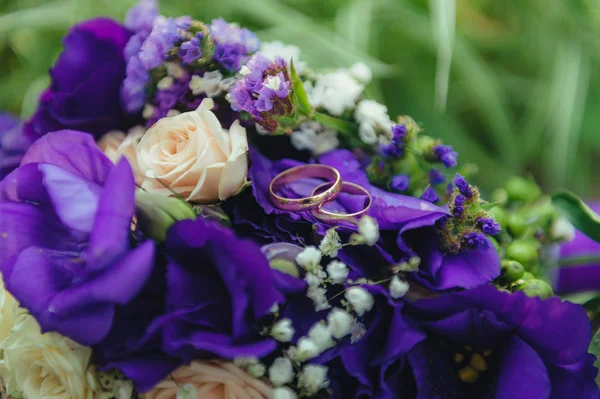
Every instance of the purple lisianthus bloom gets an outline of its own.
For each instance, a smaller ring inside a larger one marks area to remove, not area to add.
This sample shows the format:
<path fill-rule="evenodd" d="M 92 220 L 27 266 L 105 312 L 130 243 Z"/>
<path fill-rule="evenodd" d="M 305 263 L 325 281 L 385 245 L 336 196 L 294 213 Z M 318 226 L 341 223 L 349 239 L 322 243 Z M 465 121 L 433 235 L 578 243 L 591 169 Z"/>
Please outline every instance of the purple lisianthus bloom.
<path fill-rule="evenodd" d="M 125 77 L 125 68 L 124 49 L 132 33 L 116 21 L 106 18 L 95 18 L 73 26 L 64 39 L 65 49 L 50 72 L 52 83 L 41 95 L 36 112 L 24 127 L 26 134 L 35 139 L 49 132 L 65 129 L 79 130 L 92 134 L 97 138 L 106 132 L 114 129 L 125 130 L 135 123 L 120 105 L 120 87 Z"/>
<path fill-rule="evenodd" d="M 587 399 L 598 398 L 599 392 L 595 380 L 597 371 L 593 365 L 595 357 L 586 353 L 591 337 L 591 327 L 585 310 L 581 307 L 554 297 L 544 300 L 519 293 L 501 292 L 491 285 L 484 285 L 474 289 L 419 301 L 403 307 L 403 315 L 409 323 L 427 333 L 427 338 L 412 349 L 407 357 L 417 385 L 418 398 L 512 398 L 516 399 L 543 398 L 555 399 L 570 398 Z"/>
<path fill-rule="evenodd" d="M 23 127 L 21 121 L 17 118 L 5 113 L 0 113 L 0 182 L 8 174 L 14 170 L 20 163 L 23 156 L 28 148 L 31 144 L 32 140 L 23 134 Z"/>
<path fill-rule="evenodd" d="M 111 328 L 116 306 L 127 303 L 141 290 L 152 269 L 155 245 L 149 241 L 130 247 L 131 221 L 135 211 L 135 183 L 130 165 L 124 159 L 116 166 L 101 152 L 90 135 L 73 131 L 58 131 L 46 135 L 35 142 L 24 157 L 21 165 L 0 183 L 0 231 L 0 268 L 7 289 L 36 319 L 44 332 L 56 331 L 84 345 L 92 345 L 101 341 Z"/>
<path fill-rule="evenodd" d="M 238 71 L 248 61 L 251 55 L 257 51 L 260 46 L 260 42 L 255 34 L 246 28 L 242 28 L 237 25 L 229 23 L 222 19 L 216 19 L 211 22 L 210 29 L 210 33 L 215 43 L 215 50 L 213 58 L 231 72 Z"/>
<path fill-rule="evenodd" d="M 557 279 L 555 283 L 555 291 L 558 293 L 567 293 L 587 291 L 600 291 L 600 244 L 576 229 L 574 235 L 569 242 L 566 242 L 560 245 L 560 262 L 561 266 L 558 270 Z M 600 203 L 587 203 L 593 211 L 597 213 L 600 212 Z"/>
<path fill-rule="evenodd" d="M 458 287 L 470 288 L 492 280 L 500 274 L 499 255 L 494 251 L 480 251 L 466 250 L 456 255 L 443 253 L 434 223 L 450 215 L 447 210 L 416 198 L 388 192 L 371 185 L 365 172 L 352 153 L 346 150 L 334 150 L 320 157 L 318 162 L 334 167 L 339 170 L 343 180 L 357 184 L 368 190 L 373 199 L 368 214 L 377 220 L 382 238 L 372 247 L 362 246 L 342 248 L 339 253 L 339 258 L 363 276 L 373 276 L 392 265 L 418 255 L 422 260 L 418 273 L 411 273 L 411 278 L 421 281 L 429 288 L 435 290 L 446 290 Z M 259 236 L 263 240 L 268 237 L 273 241 L 294 240 L 299 237 L 310 243 L 314 236 L 311 227 L 316 225 L 318 234 L 324 235 L 326 230 L 336 224 L 318 220 L 309 212 L 290 212 L 279 209 L 271 201 L 269 195 L 269 183 L 279 172 L 303 163 L 291 160 L 271 161 L 252 148 L 250 152 L 252 163 L 248 175 L 252 182 L 252 193 L 260 207 L 258 211 L 254 204 L 247 212 L 242 210 L 252 201 L 240 202 L 232 216 L 233 225 L 246 226 L 245 232 Z M 285 186 L 281 194 L 289 198 L 297 198 L 309 196 L 320 180 L 305 179 Z M 343 193 L 331 204 L 336 209 L 348 212 L 354 212 L 364 208 L 365 197 Z M 339 224 L 339 233 L 352 232 L 350 227 Z"/>

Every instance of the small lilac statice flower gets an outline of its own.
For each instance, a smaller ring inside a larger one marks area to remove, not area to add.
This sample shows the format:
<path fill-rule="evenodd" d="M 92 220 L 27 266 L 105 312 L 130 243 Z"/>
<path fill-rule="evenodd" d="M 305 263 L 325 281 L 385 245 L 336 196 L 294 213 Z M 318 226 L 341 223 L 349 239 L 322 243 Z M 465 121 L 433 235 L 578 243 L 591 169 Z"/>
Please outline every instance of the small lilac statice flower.
<path fill-rule="evenodd" d="M 448 145 L 437 145 L 433 147 L 433 151 L 437 157 L 439 161 L 443 163 L 447 168 L 451 168 L 457 166 L 457 159 L 458 153 L 454 151 L 452 146 Z"/>
<path fill-rule="evenodd" d="M 477 232 L 472 232 L 464 235 L 463 238 L 466 245 L 470 249 L 481 250 L 488 251 L 490 242 L 484 234 Z"/>
<path fill-rule="evenodd" d="M 388 157 L 393 158 L 400 158 L 404 153 L 404 145 L 403 140 L 407 133 L 406 125 L 402 124 L 397 124 L 392 127 L 392 137 L 391 141 L 387 144 L 381 146 L 382 153 Z"/>
<path fill-rule="evenodd" d="M 182 59 L 183 63 L 187 65 L 201 58 L 202 56 L 201 44 L 204 36 L 202 32 L 197 32 L 196 35 L 189 40 L 182 43 L 179 49 L 178 54 Z"/>
<path fill-rule="evenodd" d="M 279 126 L 277 118 L 292 114 L 294 110 L 290 97 L 292 93 L 290 79 L 286 62 L 280 58 L 273 62 L 260 54 L 255 54 L 240 72 L 244 76 L 230 89 L 230 98 L 232 109 L 236 111 L 245 111 L 252 115 L 263 128 L 269 132 L 275 132 Z"/>
<path fill-rule="evenodd" d="M 457 173 L 453 181 L 455 186 L 459 189 L 460 193 L 466 197 L 469 198 L 473 197 L 473 193 L 471 187 L 464 177 Z"/>
<path fill-rule="evenodd" d="M 478 223 L 484 233 L 493 236 L 499 234 L 501 230 L 501 226 L 492 218 L 486 217 L 488 218 L 480 218 L 478 219 Z"/>
<path fill-rule="evenodd" d="M 142 65 L 146 70 L 150 70 L 163 64 L 167 59 L 170 51 L 177 42 L 183 40 L 179 30 L 187 28 L 191 22 L 191 18 L 187 17 L 173 18 L 166 18 L 161 16 L 156 19 L 152 30 L 142 45 L 140 50 L 139 57 Z"/>
<path fill-rule="evenodd" d="M 222 19 L 214 19 L 210 26 L 210 33 L 214 41 L 215 45 L 214 59 L 227 69 L 232 72 L 240 69 L 248 60 L 250 56 L 258 50 L 260 46 L 260 42 L 255 34 L 248 29 L 239 27 L 237 24 L 229 23 Z"/>
<path fill-rule="evenodd" d="M 410 183 L 410 179 L 408 175 L 402 174 L 400 174 L 393 177 L 390 184 L 391 188 L 392 188 L 397 191 L 402 192 L 406 191 L 408 188 Z"/>

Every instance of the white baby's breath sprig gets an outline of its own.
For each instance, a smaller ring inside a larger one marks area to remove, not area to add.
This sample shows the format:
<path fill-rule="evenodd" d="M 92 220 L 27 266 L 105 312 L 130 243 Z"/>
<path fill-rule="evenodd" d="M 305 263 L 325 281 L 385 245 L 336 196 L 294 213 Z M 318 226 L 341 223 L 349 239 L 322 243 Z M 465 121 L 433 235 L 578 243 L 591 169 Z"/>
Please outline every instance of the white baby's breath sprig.
<path fill-rule="evenodd" d="M 314 272 L 320 264 L 322 257 L 321 251 L 313 246 L 307 246 L 302 252 L 297 255 L 295 259 L 297 263 L 307 271 Z"/>
<path fill-rule="evenodd" d="M 327 378 L 327 373 L 328 369 L 326 366 L 318 365 L 314 365 L 305 365 L 298 379 L 298 387 L 309 396 L 313 396 L 321 390 L 329 386 L 329 382 Z"/>
<path fill-rule="evenodd" d="M 292 382 L 295 376 L 291 360 L 287 358 L 283 357 L 278 357 L 269 368 L 268 373 L 268 377 L 271 382 L 276 386 L 281 386 L 286 384 Z"/>
<path fill-rule="evenodd" d="M 274 324 L 271 330 L 271 336 L 278 341 L 283 342 L 290 342 L 292 339 L 295 332 L 294 328 L 292 327 L 292 323 L 290 319 L 285 318 L 278 321 Z"/>
<path fill-rule="evenodd" d="M 327 230 L 326 234 L 323 238 L 319 246 L 319 248 L 324 256 L 328 256 L 334 258 L 338 256 L 338 251 L 341 247 L 341 241 L 340 237 L 335 228 Z"/>

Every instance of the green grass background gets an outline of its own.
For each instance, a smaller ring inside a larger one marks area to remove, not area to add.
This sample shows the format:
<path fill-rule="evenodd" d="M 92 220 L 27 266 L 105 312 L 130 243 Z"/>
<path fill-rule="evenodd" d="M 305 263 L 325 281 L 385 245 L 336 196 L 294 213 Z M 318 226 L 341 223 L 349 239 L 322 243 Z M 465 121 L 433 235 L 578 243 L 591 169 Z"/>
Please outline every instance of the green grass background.
<path fill-rule="evenodd" d="M 335 68 L 363 60 L 374 69 L 375 79 L 368 89 L 371 96 L 387 104 L 391 114 L 409 114 L 422 124 L 428 134 L 445 139 L 459 151 L 461 160 L 476 163 L 480 167 L 477 183 L 485 188 L 497 187 L 511 174 L 533 175 L 547 191 L 567 187 L 586 197 L 600 197 L 600 158 L 600 77 L 597 72 L 600 59 L 600 2 L 595 0 L 171 0 L 162 0 L 160 9 L 164 15 L 190 15 L 205 21 L 220 16 L 255 30 L 264 41 L 277 39 L 299 46 L 303 52 L 303 59 L 316 68 Z M 33 112 L 38 94 L 48 83 L 47 71 L 61 50 L 61 38 L 73 23 L 99 14 L 121 19 L 135 0 L 0 0 L 0 108 L 26 117 Z"/>

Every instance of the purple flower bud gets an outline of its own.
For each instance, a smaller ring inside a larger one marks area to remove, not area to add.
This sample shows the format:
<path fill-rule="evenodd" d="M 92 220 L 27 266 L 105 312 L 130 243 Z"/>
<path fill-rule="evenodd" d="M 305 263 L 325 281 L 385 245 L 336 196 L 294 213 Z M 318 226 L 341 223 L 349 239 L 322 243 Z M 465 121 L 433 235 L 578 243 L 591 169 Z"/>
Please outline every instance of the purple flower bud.
<path fill-rule="evenodd" d="M 459 195 L 456 196 L 454 200 L 453 213 L 455 217 L 460 217 L 464 212 L 464 207 L 463 205 L 466 200 L 465 196 L 459 194 Z"/>
<path fill-rule="evenodd" d="M 393 136 L 392 141 L 400 143 L 405 136 L 406 136 L 407 132 L 407 130 L 405 124 L 397 124 L 392 127 L 392 132 Z"/>
<path fill-rule="evenodd" d="M 429 172 L 429 179 L 431 184 L 434 185 L 440 184 L 445 182 L 446 180 L 444 174 L 440 171 L 434 168 L 432 168 Z"/>
<path fill-rule="evenodd" d="M 475 232 L 471 232 L 463 236 L 464 241 L 466 245 L 469 249 L 488 251 L 489 247 L 489 241 L 485 235 L 481 233 Z"/>
<path fill-rule="evenodd" d="M 457 159 L 458 153 L 454 151 L 452 146 L 448 145 L 449 146 L 443 145 L 437 145 L 433 147 L 433 151 L 436 155 L 440 162 L 442 162 L 447 168 L 451 168 L 457 166 Z"/>
<path fill-rule="evenodd" d="M 435 190 L 432 186 L 429 186 L 424 192 L 420 198 L 424 200 L 432 203 L 436 203 L 440 201 L 440 198 Z"/>
<path fill-rule="evenodd" d="M 194 37 L 188 41 L 182 43 L 179 50 L 179 55 L 182 59 L 184 64 L 189 64 L 201 58 L 202 54 L 201 45 L 203 38 L 203 32 L 198 32 L 195 37 Z"/>
<path fill-rule="evenodd" d="M 461 194 L 468 198 L 472 198 L 473 194 L 472 190 L 469 184 L 464 177 L 457 173 L 453 181 L 454 185 L 458 188 Z"/>
<path fill-rule="evenodd" d="M 402 174 L 400 174 L 393 177 L 390 184 L 391 188 L 392 188 L 397 191 L 402 192 L 406 191 L 408 188 L 410 183 L 410 179 L 408 175 Z"/>
<path fill-rule="evenodd" d="M 500 233 L 501 229 L 500 225 L 492 218 L 480 218 L 479 217 L 478 222 L 484 233 L 494 236 Z"/>
<path fill-rule="evenodd" d="M 215 44 L 215 48 L 214 59 L 230 71 L 238 71 L 248 60 L 251 54 L 255 53 L 260 46 L 260 42 L 255 34 L 246 28 L 242 28 L 234 24 L 231 24 L 222 19 L 214 19 L 210 26 L 210 32 Z"/>

